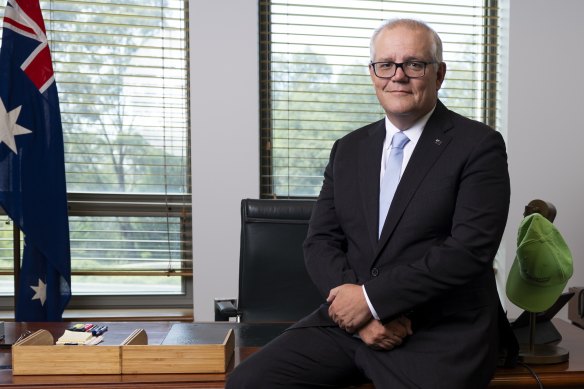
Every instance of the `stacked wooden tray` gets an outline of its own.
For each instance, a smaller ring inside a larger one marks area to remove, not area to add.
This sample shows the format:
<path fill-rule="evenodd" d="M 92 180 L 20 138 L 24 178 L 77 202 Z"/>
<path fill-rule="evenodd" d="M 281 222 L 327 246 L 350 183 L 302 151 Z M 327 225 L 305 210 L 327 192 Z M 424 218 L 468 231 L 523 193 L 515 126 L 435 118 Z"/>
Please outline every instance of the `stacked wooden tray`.
<path fill-rule="evenodd" d="M 188 327 L 176 327 L 181 331 L 174 331 L 174 326 L 161 345 L 149 345 L 146 331 L 138 328 L 119 345 L 72 346 L 68 345 L 56 345 L 53 336 L 47 330 L 39 330 L 12 345 L 12 367 L 14 375 L 58 375 L 81 374 L 144 374 L 185 373 L 225 373 L 234 353 L 234 335 L 232 329 L 215 328 L 210 332 L 199 327 L 195 324 L 187 324 Z M 188 336 L 180 336 L 186 330 Z"/>

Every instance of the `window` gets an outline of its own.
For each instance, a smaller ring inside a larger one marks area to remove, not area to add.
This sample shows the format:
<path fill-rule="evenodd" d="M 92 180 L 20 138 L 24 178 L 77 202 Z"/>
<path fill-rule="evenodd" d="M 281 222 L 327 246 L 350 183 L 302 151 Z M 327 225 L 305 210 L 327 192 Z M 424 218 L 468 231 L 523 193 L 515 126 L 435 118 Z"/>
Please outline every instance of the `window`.
<path fill-rule="evenodd" d="M 41 2 L 59 93 L 64 136 L 72 260 L 72 300 L 68 307 L 125 304 L 155 306 L 192 306 L 191 279 L 192 275 L 190 169 L 190 150 L 188 100 L 187 0 L 120 0 L 113 2 L 105 0 L 49 0 Z M 12 295 L 12 228 L 4 219 L 0 229 L 0 294 Z"/>
<path fill-rule="evenodd" d="M 316 197 L 322 183 L 322 176 L 333 142 L 345 134 L 368 123 L 378 120 L 384 115 L 374 94 L 367 67 L 369 60 L 369 42 L 372 31 L 384 20 L 396 17 L 416 18 L 428 22 L 440 35 L 444 44 L 444 60 L 447 64 L 447 77 L 438 96 L 448 107 L 464 115 L 484 122 L 494 127 L 496 123 L 497 79 L 497 1 L 479 0 L 462 1 L 454 0 L 406 0 L 398 1 L 342 0 L 333 2 L 322 0 L 260 0 L 261 157 L 261 196 L 265 198 L 276 197 Z"/>

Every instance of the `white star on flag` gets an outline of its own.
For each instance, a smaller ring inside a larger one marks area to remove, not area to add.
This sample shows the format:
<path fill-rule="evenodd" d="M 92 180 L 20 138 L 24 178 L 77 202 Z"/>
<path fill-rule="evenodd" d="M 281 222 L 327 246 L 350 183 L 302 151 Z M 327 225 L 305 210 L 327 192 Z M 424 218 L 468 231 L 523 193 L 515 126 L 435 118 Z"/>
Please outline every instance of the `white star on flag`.
<path fill-rule="evenodd" d="M 8 113 L 1 98 L 0 99 L 0 144 L 4 142 L 15 154 L 18 154 L 16 146 L 15 137 L 17 135 L 21 135 L 31 133 L 31 131 L 15 123 L 17 122 L 22 106 L 19 106 Z"/>
<path fill-rule="evenodd" d="M 38 279 L 38 285 L 36 286 L 29 286 L 35 291 L 35 295 L 32 298 L 32 300 L 40 299 L 41 304 L 43 307 L 46 300 L 46 284 L 40 279 Z"/>

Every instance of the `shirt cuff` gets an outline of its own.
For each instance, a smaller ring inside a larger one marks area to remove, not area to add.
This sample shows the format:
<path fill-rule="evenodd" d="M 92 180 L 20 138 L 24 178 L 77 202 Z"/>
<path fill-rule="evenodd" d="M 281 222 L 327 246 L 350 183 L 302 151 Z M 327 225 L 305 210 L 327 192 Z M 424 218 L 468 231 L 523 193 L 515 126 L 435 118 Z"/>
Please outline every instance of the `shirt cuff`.
<path fill-rule="evenodd" d="M 377 313 L 371 303 L 365 288 L 365 285 L 362 285 L 362 289 L 368 306 L 370 310 L 372 315 L 376 320 L 380 320 L 380 319 Z"/>

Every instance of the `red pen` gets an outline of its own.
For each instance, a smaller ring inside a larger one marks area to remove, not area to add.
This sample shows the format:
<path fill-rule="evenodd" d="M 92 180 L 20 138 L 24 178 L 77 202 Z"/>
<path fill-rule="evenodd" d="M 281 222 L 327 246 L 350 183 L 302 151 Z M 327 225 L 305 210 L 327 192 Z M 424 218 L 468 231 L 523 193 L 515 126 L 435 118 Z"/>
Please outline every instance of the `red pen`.
<path fill-rule="evenodd" d="M 87 332 L 91 331 L 91 330 L 94 326 L 94 324 L 93 324 L 89 323 L 91 324 L 86 324 L 84 327 L 84 331 Z"/>

